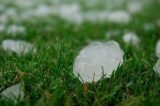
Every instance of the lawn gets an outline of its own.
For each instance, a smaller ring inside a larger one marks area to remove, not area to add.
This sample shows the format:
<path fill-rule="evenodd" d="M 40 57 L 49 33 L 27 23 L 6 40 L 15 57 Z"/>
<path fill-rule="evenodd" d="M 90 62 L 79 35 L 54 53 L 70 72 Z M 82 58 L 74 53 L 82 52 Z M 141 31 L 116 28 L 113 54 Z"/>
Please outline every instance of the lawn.
<path fill-rule="evenodd" d="M 2 15 L 8 8 L 15 8 L 18 13 L 28 13 L 26 8 L 30 8 L 29 6 L 23 7 L 24 3 L 21 7 L 17 5 L 19 0 L 16 3 L 11 0 L 4 0 L 0 5 L 0 15 L 0 25 L 5 25 L 7 30 L 7 27 L 13 24 L 24 26 L 26 30 L 24 34 L 20 33 L 13 35 L 4 31 L 0 32 L 0 93 L 7 88 L 22 82 L 25 94 L 23 100 L 18 100 L 15 105 L 20 106 L 28 106 L 32 105 L 39 106 L 73 106 L 71 105 L 80 106 L 109 106 L 113 105 L 122 106 L 160 106 L 160 78 L 153 68 L 158 59 L 156 56 L 156 45 L 160 37 L 160 25 L 157 24 L 158 18 L 160 21 L 160 2 L 156 0 L 149 1 L 144 8 L 144 9 L 137 13 L 131 13 L 131 17 L 130 21 L 124 24 L 110 22 L 105 20 L 104 21 L 94 22 L 86 20 L 79 24 L 79 23 L 74 22 L 74 18 L 68 20 L 61 16 L 52 14 L 50 15 L 39 15 L 21 20 L 13 14 L 8 18 L 6 18 L 7 22 L 2 21 Z M 87 90 L 83 91 L 86 84 L 80 82 L 79 79 L 74 76 L 73 71 L 73 66 L 75 58 L 84 47 L 94 41 L 106 42 L 112 40 L 117 41 L 124 52 L 124 62 L 115 72 L 110 78 L 103 78 L 99 81 L 95 83 L 91 83 L 87 84 Z M 1 45 L 2 41 L 7 39 L 22 40 L 32 43 L 36 49 L 36 53 L 31 52 L 25 55 L 19 56 L 15 53 L 9 54 L 5 51 Z M 126 44 L 122 38 L 124 33 L 134 31 L 140 39 L 140 44 L 136 47 L 130 44 Z M 73 2 L 80 4 L 81 8 L 81 11 L 96 10 L 102 10 L 108 6 L 109 4 L 105 7 L 103 3 L 100 3 L 89 7 L 85 1 L 86 0 L 77 0 Z M 126 10 L 127 1 L 118 5 L 115 0 L 115 5 L 111 6 L 111 10 L 122 9 Z M 13 106 L 12 101 L 6 99 L 0 100 L 0 106 Z M 51 6 L 51 0 L 47 0 L 46 2 L 36 0 L 33 7 L 39 6 L 42 2 Z M 113 36 L 108 37 L 107 31 L 113 31 L 118 29 L 120 33 L 117 33 Z M 65 1 L 61 0 L 61 2 L 70 4 L 74 1 Z"/>

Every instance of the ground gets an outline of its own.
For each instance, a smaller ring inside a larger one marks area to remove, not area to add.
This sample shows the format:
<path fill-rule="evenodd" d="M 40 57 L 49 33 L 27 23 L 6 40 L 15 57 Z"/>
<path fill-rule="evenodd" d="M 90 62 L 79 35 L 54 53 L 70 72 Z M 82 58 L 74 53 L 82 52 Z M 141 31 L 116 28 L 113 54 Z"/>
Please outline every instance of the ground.
<path fill-rule="evenodd" d="M 153 105 L 158 106 L 160 103 L 160 78 L 158 74 L 152 69 L 158 59 L 155 54 L 155 49 L 157 41 L 160 39 L 160 26 L 157 25 L 156 22 L 160 17 L 160 6 L 159 2 L 155 0 L 153 3 L 140 14 L 136 14 L 132 15 L 132 20 L 127 24 L 99 23 L 85 22 L 80 25 L 75 25 L 64 20 L 56 16 L 50 16 L 50 20 L 54 19 L 54 21 L 50 21 L 43 19 L 39 18 L 39 21 L 36 23 L 25 21 L 21 22 L 21 25 L 25 26 L 27 30 L 27 36 L 9 36 L 4 32 L 0 33 L 0 42 L 6 39 L 19 39 L 24 40 L 30 42 L 37 47 L 37 53 L 30 53 L 26 55 L 22 56 L 18 56 L 15 54 L 9 55 L 5 52 L 4 52 L 2 47 L 0 47 L 0 70 L 3 74 L 3 78 L 0 79 L 0 92 L 11 86 L 20 82 L 24 84 L 25 93 L 25 97 L 23 101 L 19 101 L 16 105 L 21 106 L 28 105 L 32 105 L 43 106 L 50 105 L 54 106 L 55 105 L 59 106 L 63 105 L 68 106 L 74 105 L 87 106 L 102 106 L 111 105 L 134 106 L 144 105 L 145 106 L 149 106 Z M 84 84 L 74 77 L 73 73 L 73 65 L 75 58 L 78 54 L 81 49 L 93 41 L 100 41 L 104 42 L 110 40 L 115 40 L 119 43 L 125 54 L 123 63 L 113 75 L 109 78 L 102 79 L 95 83 L 88 84 L 87 91 L 84 92 Z M 141 40 L 139 48 L 135 48 L 134 46 L 125 44 L 122 39 L 122 35 L 115 36 L 108 38 L 106 35 L 107 30 L 113 30 L 116 29 L 132 31 L 135 31 L 139 36 Z M 150 30 L 144 30 L 143 25 L 146 23 L 154 23 L 155 27 Z M 14 105 L 9 101 L 5 100 L 1 100 L 0 103 L 1 106 L 7 106 Z M 21 78 L 16 78 L 18 74 L 17 71 L 18 70 L 27 73 Z"/>

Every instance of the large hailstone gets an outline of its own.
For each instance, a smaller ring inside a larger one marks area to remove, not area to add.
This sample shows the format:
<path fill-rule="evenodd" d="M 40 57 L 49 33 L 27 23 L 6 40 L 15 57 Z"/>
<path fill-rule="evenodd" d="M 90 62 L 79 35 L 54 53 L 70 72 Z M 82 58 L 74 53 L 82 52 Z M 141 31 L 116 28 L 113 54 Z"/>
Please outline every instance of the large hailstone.
<path fill-rule="evenodd" d="M 123 62 L 123 52 L 120 47 L 118 43 L 114 41 L 110 41 L 106 43 L 96 42 L 92 43 L 88 46 L 83 49 L 78 56 L 75 61 L 73 69 L 73 72 L 76 77 L 78 77 L 81 82 L 87 82 L 89 83 L 93 81 L 96 82 L 102 78 L 104 74 L 104 77 L 110 77 L 110 76 L 114 70 L 116 70 L 120 64 L 121 65 Z"/>
<path fill-rule="evenodd" d="M 18 55 L 23 55 L 31 52 L 35 52 L 36 51 L 32 44 L 29 43 L 25 41 L 19 40 L 4 40 L 2 43 L 2 47 L 4 51 L 11 53 L 12 52 L 16 53 Z"/>
<path fill-rule="evenodd" d="M 160 40 L 159 40 L 156 46 L 156 55 L 159 59 L 160 57 Z"/>

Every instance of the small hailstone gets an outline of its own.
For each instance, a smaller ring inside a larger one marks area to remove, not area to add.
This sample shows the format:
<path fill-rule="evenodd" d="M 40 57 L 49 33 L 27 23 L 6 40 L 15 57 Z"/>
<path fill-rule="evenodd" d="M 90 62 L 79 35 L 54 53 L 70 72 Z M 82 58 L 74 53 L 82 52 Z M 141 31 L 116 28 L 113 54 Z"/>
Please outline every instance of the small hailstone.
<path fill-rule="evenodd" d="M 39 13 L 45 14 L 49 12 L 49 6 L 45 5 L 40 5 L 37 10 L 38 14 Z"/>
<path fill-rule="evenodd" d="M 135 46 L 139 46 L 140 40 L 140 39 L 136 34 L 132 32 L 130 32 L 126 33 L 123 37 L 123 41 L 128 44 L 130 43 L 131 44 Z"/>
<path fill-rule="evenodd" d="M 141 11 L 143 7 L 142 3 L 138 2 L 129 2 L 127 7 L 130 12 L 133 13 L 137 13 Z"/>
<path fill-rule="evenodd" d="M 7 34 L 11 35 L 16 36 L 16 34 L 25 34 L 26 32 L 26 30 L 24 26 L 12 25 L 10 25 L 7 30 Z"/>
<path fill-rule="evenodd" d="M 83 21 L 82 14 L 81 16 L 80 8 L 79 4 L 65 4 L 61 6 L 58 11 L 58 15 L 63 18 L 63 19 L 68 21 L 72 23 L 81 24 Z"/>
<path fill-rule="evenodd" d="M 32 45 L 32 44 L 29 43 L 25 41 L 17 40 L 4 40 L 2 43 L 2 49 L 3 47 L 4 51 L 8 52 L 6 51 L 10 52 L 13 52 L 17 54 L 18 55 L 26 54 L 31 52 L 31 51 L 35 52 L 35 50 Z"/>
<path fill-rule="evenodd" d="M 38 10 L 26 10 L 24 14 L 24 12 L 20 13 L 19 17 L 20 19 L 20 20 L 24 21 L 25 20 L 29 20 L 31 21 L 35 18 L 30 18 L 33 17 L 35 15 L 36 15 L 38 14 L 34 12 Z"/>
<path fill-rule="evenodd" d="M 15 8 L 9 8 L 5 10 L 4 14 L 6 14 L 8 16 L 12 17 L 13 16 L 17 16 L 17 12 Z"/>
<path fill-rule="evenodd" d="M 23 100 L 25 94 L 23 90 L 23 86 L 19 83 L 20 84 L 17 84 L 8 88 L 3 91 L 2 92 L 1 94 L 2 98 L 6 98 L 10 100 L 14 101 L 14 103 L 17 103 L 18 98 L 19 100 Z"/>
<path fill-rule="evenodd" d="M 5 31 L 5 26 L 2 24 L 0 24 L 0 33 L 4 31 Z"/>
<path fill-rule="evenodd" d="M 130 15 L 125 11 L 113 11 L 111 12 L 107 10 L 103 10 L 105 11 L 89 11 L 84 13 L 83 16 L 84 20 L 90 21 L 93 22 L 103 22 L 108 21 L 114 23 L 128 23 L 130 20 Z"/>
<path fill-rule="evenodd" d="M 155 28 L 154 24 L 150 23 L 145 23 L 144 26 L 144 30 L 149 31 L 155 30 L 153 29 Z"/>
<path fill-rule="evenodd" d="M 116 11 L 110 12 L 110 13 L 108 17 L 108 21 L 112 22 L 113 23 L 120 23 L 125 24 L 129 22 L 130 20 L 130 14 L 125 11 L 119 10 L 120 11 Z"/>
<path fill-rule="evenodd" d="M 160 74 L 160 59 L 159 59 L 153 69 L 156 71 L 154 72 L 158 72 L 156 73 Z"/>
<path fill-rule="evenodd" d="M 110 30 L 106 32 L 106 38 L 109 38 L 121 35 L 122 31 L 117 29 L 118 30 Z"/>
<path fill-rule="evenodd" d="M 118 43 L 114 41 L 110 41 L 106 43 L 96 42 L 92 43 L 88 46 L 83 49 L 80 53 L 75 60 L 73 70 L 74 75 L 82 82 L 89 82 L 89 83 L 93 81 L 96 82 L 101 79 L 103 75 L 106 77 L 110 77 L 110 76 L 114 70 L 116 70 L 120 64 L 121 65 L 123 62 L 123 52 L 120 47 Z"/>
<path fill-rule="evenodd" d="M 1 4 L 0 5 L 0 12 L 4 11 L 5 9 L 5 5 Z"/>
<path fill-rule="evenodd" d="M 46 5 L 40 5 L 40 7 L 39 5 L 37 9 L 36 9 L 34 14 L 38 16 L 42 16 L 45 15 L 43 16 L 47 15 L 52 14 L 50 13 L 54 10 L 50 10 L 52 9 L 48 6 Z"/>
<path fill-rule="evenodd" d="M 13 2 L 16 3 L 17 7 L 29 9 L 35 7 L 35 3 L 37 6 L 37 0 L 32 1 L 34 0 L 18 0 L 18 2 Z M 34 3 L 34 1 L 35 1 L 35 2 Z"/>
<path fill-rule="evenodd" d="M 1 14 L 0 17 L 0 23 L 5 24 L 8 22 L 9 17 L 5 14 Z"/>
<path fill-rule="evenodd" d="M 83 15 L 83 16 L 86 21 L 95 22 L 105 22 L 107 19 L 109 13 L 107 12 L 109 11 L 87 11 L 89 12 L 85 12 Z"/>
<path fill-rule="evenodd" d="M 160 39 L 157 43 L 156 48 L 156 55 L 159 59 L 160 57 Z"/>

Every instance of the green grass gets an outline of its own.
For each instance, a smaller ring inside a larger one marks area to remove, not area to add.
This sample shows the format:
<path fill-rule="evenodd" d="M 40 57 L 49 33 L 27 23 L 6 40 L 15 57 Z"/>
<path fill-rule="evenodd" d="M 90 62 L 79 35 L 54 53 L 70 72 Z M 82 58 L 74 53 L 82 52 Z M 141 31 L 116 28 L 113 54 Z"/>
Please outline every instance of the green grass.
<path fill-rule="evenodd" d="M 155 49 L 156 43 L 160 37 L 160 27 L 156 26 L 152 31 L 146 31 L 142 28 L 144 23 L 153 22 L 160 17 L 159 12 L 160 8 L 159 4 L 151 4 L 151 8 L 149 8 L 142 14 L 138 14 L 133 16 L 134 18 L 129 24 L 125 25 L 120 25 L 108 23 L 99 24 L 101 23 L 94 24 L 87 22 L 80 26 L 76 26 L 68 23 L 62 20 L 57 17 L 50 17 L 51 20 L 53 18 L 57 21 L 48 23 L 47 20 L 39 19 L 38 23 L 34 23 L 24 22 L 20 24 L 26 26 L 27 30 L 27 36 L 22 36 L 12 37 L 8 36 L 4 33 L 0 33 L 0 41 L 7 39 L 18 39 L 25 40 L 34 44 L 37 48 L 37 54 L 30 54 L 20 57 L 19 57 L 14 54 L 10 56 L 8 55 L 0 48 L 0 72 L 1 70 L 4 76 L 0 82 L 0 91 L 1 91 L 10 86 L 20 82 L 24 82 L 25 86 L 25 97 L 24 101 L 19 101 L 17 105 L 20 106 L 27 106 L 31 105 L 44 106 L 48 105 L 49 106 L 63 106 L 61 105 L 70 106 L 74 105 L 79 106 L 104 106 L 108 105 L 137 106 L 149 106 L 153 105 L 157 106 L 160 105 L 160 78 L 157 73 L 154 72 L 153 67 L 157 60 L 155 53 Z M 84 85 L 76 78 L 74 76 L 72 72 L 73 70 L 73 65 L 75 57 L 76 57 L 81 49 L 88 44 L 93 41 L 109 41 L 110 39 L 118 41 L 125 52 L 124 61 L 123 65 L 109 78 L 103 79 L 95 84 L 93 83 L 88 85 L 88 91 L 85 93 L 83 93 L 83 89 Z M 119 29 L 123 32 L 124 30 L 135 31 L 140 36 L 141 40 L 141 44 L 139 50 L 130 45 L 126 45 L 122 40 L 122 35 L 109 38 L 111 39 L 106 38 L 105 32 L 110 29 Z M 29 73 L 29 75 L 25 76 L 22 80 L 18 81 L 14 81 L 17 75 L 16 68 L 17 68 L 23 72 Z M 10 101 L 4 100 L 0 102 L 0 106 L 8 106 L 13 105 Z M 50 27 L 50 31 L 44 28 L 49 25 Z"/>

